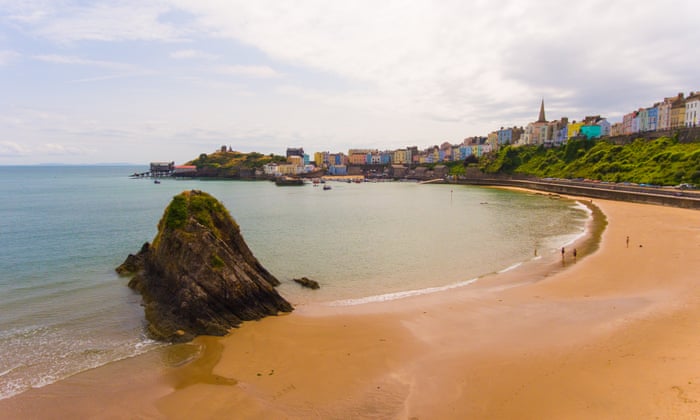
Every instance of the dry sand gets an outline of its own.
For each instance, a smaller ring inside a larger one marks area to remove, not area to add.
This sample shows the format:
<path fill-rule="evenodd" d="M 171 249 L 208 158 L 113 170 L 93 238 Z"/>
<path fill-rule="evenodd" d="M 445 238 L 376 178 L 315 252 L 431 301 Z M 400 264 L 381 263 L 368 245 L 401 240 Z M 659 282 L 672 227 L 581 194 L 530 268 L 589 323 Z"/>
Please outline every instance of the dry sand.
<path fill-rule="evenodd" d="M 595 201 L 609 219 L 599 250 L 589 255 L 581 243 L 577 262 L 569 251 L 554 266 L 567 268 L 553 273 L 551 262 L 545 259 L 459 289 L 388 302 L 347 307 L 306 306 L 289 315 L 247 323 L 224 338 L 201 337 L 195 342 L 203 349 L 200 359 L 176 368 L 152 359 L 183 350 L 171 349 L 104 367 L 0 402 L 0 417 L 41 418 L 91 417 L 108 418 L 398 418 L 418 419 L 485 418 L 700 418 L 700 219 L 699 211 L 608 201 Z"/>

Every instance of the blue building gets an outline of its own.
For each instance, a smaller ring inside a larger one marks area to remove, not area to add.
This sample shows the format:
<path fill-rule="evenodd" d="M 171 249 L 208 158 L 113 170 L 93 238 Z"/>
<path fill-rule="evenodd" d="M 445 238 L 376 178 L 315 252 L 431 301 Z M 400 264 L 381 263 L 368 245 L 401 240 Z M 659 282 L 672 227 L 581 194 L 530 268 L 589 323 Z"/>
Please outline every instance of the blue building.
<path fill-rule="evenodd" d="M 380 162 L 382 165 L 386 165 L 391 164 L 392 157 L 392 153 L 390 152 L 386 152 L 386 151 L 380 153 Z"/>
<path fill-rule="evenodd" d="M 651 108 L 647 108 L 647 130 L 650 131 L 656 131 L 658 127 L 658 109 L 657 107 L 653 107 Z"/>
<path fill-rule="evenodd" d="M 347 175 L 347 166 L 343 165 L 333 165 L 328 168 L 328 171 L 329 175 L 338 175 L 340 176 Z"/>
<path fill-rule="evenodd" d="M 508 144 L 512 144 L 513 136 L 513 130 L 512 128 L 508 128 L 506 129 L 502 129 L 497 131 L 497 142 L 499 146 L 505 145 Z"/>

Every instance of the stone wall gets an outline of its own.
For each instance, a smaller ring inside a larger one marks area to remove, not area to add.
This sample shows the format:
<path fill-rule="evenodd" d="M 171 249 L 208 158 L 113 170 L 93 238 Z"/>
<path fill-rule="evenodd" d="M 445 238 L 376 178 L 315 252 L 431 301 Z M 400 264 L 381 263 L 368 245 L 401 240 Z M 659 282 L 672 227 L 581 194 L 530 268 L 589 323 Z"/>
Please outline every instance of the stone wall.
<path fill-rule="evenodd" d="M 517 179 L 509 179 L 505 177 L 496 178 L 488 176 L 482 176 L 471 178 L 463 178 L 455 182 L 460 184 L 494 186 L 508 186 L 524 188 L 551 193 L 585 197 L 642 203 L 694 209 L 700 210 L 700 194 L 694 194 L 671 190 L 660 190 L 656 191 L 649 189 L 612 185 L 598 184 L 589 186 L 569 184 L 565 182 L 550 182 L 537 180 Z"/>

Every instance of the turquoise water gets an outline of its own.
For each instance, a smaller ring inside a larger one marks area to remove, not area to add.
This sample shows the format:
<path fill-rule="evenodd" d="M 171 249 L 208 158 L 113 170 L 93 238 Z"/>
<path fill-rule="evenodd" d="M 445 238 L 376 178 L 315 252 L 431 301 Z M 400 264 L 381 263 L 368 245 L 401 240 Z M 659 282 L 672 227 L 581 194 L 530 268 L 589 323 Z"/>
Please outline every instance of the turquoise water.
<path fill-rule="evenodd" d="M 295 305 L 320 304 L 344 305 L 389 299 L 467 283 L 480 276 L 512 267 L 532 258 L 534 247 L 542 254 L 555 251 L 581 233 L 588 214 L 576 204 L 539 195 L 475 187 L 405 183 L 333 183 L 330 192 L 308 185 L 301 187 L 278 187 L 269 182 L 237 182 L 164 179 L 160 185 L 148 180 L 129 179 L 128 175 L 145 167 L 0 167 L 0 355 L 0 399 L 33 387 L 43 386 L 84 370 L 159 347 L 145 336 L 140 297 L 126 288 L 127 279 L 116 276 L 113 269 L 155 235 L 157 222 L 172 197 L 185 189 L 199 189 L 211 193 L 225 204 L 240 226 L 246 242 L 263 265 L 283 282 L 278 291 Z M 319 281 L 321 290 L 312 291 L 301 288 L 290 280 L 303 275 Z"/>

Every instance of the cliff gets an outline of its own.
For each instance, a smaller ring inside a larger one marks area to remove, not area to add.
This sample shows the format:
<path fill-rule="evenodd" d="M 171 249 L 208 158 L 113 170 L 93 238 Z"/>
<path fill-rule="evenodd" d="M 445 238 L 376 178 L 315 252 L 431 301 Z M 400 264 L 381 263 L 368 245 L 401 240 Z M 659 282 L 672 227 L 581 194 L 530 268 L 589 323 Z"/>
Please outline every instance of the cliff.
<path fill-rule="evenodd" d="M 137 255 L 130 255 L 117 270 L 120 274 L 134 274 L 128 286 L 142 294 L 149 333 L 155 339 L 176 342 L 188 341 L 198 335 L 223 335 L 242 322 L 293 310 L 292 306 L 273 289 L 280 282 L 257 261 L 241 236 L 239 227 L 222 204 L 207 193 L 192 190 L 175 196 L 158 224 L 158 232 L 152 244 L 145 244 Z"/>

